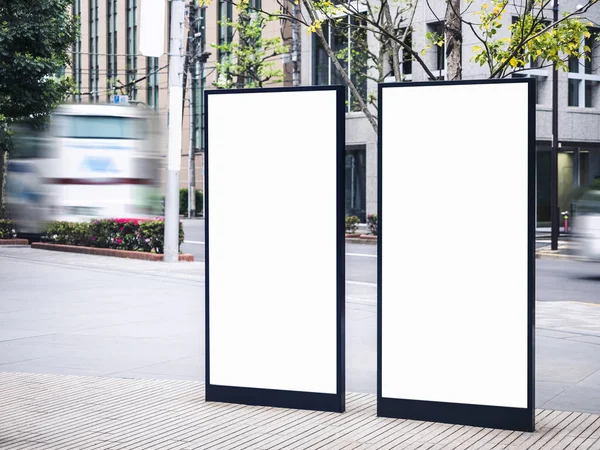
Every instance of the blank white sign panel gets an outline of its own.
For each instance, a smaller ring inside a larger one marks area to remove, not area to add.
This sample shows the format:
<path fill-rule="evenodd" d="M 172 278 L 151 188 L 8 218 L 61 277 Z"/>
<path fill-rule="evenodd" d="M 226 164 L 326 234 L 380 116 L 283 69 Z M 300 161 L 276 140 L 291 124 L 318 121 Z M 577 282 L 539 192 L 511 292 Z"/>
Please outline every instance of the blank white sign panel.
<path fill-rule="evenodd" d="M 337 153 L 336 91 L 261 92 L 208 95 L 209 269 L 209 316 L 210 384 L 215 385 L 336 394 L 336 347 L 337 302 L 336 225 L 337 221 L 336 182 Z"/>
<path fill-rule="evenodd" d="M 443 85 L 383 88 L 382 157 L 382 336 L 382 397 L 389 398 L 523 408 L 527 407 L 528 377 L 528 87 L 526 83 Z"/>

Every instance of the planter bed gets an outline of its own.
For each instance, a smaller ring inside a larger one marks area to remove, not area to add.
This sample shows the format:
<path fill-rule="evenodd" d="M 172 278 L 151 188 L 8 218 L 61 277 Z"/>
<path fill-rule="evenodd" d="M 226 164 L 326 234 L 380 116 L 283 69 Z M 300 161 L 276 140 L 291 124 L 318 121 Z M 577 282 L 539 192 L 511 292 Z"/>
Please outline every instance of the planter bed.
<path fill-rule="evenodd" d="M 25 245 L 29 245 L 29 241 L 26 239 L 0 239 L 0 246 L 16 246 L 14 245 L 20 246 Z"/>
<path fill-rule="evenodd" d="M 153 261 L 163 261 L 163 254 L 143 252 L 102 248 L 77 246 L 57 244 L 41 243 L 32 243 L 30 248 L 39 249 L 57 251 L 95 255 L 108 256 L 135 259 Z M 194 261 L 194 256 L 190 254 L 179 254 L 179 261 L 186 261 L 190 262 Z"/>

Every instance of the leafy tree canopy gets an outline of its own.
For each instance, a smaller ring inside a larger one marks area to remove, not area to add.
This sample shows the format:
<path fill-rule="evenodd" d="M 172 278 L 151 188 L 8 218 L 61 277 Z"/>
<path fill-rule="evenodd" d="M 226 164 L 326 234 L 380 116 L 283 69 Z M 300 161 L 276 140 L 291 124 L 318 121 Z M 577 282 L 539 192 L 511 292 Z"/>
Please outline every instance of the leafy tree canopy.
<path fill-rule="evenodd" d="M 69 49 L 77 35 L 77 18 L 71 16 L 71 0 L 0 0 L 0 124 L 23 118 L 39 119 L 44 117 L 66 98 L 71 88 L 70 79 L 58 75 L 69 63 Z"/>
<path fill-rule="evenodd" d="M 216 64 L 219 75 L 218 80 L 214 83 L 216 87 L 224 89 L 239 88 L 254 88 L 283 81 L 284 72 L 276 67 L 274 59 L 287 51 L 287 47 L 281 43 L 281 37 L 263 38 L 263 31 L 269 22 L 278 20 L 277 16 L 254 10 L 249 4 L 249 0 L 240 0 L 237 4 L 237 21 L 219 21 L 220 25 L 232 28 L 231 41 L 212 45 L 223 56 Z"/>

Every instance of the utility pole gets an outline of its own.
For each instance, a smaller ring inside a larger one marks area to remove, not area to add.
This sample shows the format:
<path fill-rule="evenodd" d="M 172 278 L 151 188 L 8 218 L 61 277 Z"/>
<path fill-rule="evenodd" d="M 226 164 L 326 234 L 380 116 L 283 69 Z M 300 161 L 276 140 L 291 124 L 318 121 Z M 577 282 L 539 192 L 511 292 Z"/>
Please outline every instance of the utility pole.
<path fill-rule="evenodd" d="M 200 57 L 197 61 L 199 69 L 195 73 L 199 75 L 200 83 L 199 95 L 196 102 L 199 106 L 200 116 L 200 120 L 196 123 L 200 126 L 197 126 L 198 134 L 196 138 L 196 142 L 199 143 L 200 150 L 202 157 L 202 192 L 203 196 L 202 213 L 203 217 L 206 218 L 205 197 L 206 188 L 205 177 L 205 138 L 204 134 L 205 120 L 204 106 L 205 76 L 205 65 L 210 53 L 206 52 L 206 6 L 201 6 L 199 11 L 200 29 L 201 34 L 200 39 Z"/>
<path fill-rule="evenodd" d="M 299 28 L 300 26 L 298 21 L 299 9 L 298 2 L 292 1 L 292 4 L 294 20 L 292 22 L 292 53 L 291 57 L 293 66 L 293 86 L 300 86 L 299 65 L 299 54 L 298 50 L 299 46 Z"/>
<path fill-rule="evenodd" d="M 552 142 L 551 165 L 551 250 L 558 250 L 559 224 L 558 185 L 558 68 L 556 63 L 553 63 L 552 105 Z M 553 12 L 554 28 L 559 20 L 558 11 L 558 0 L 554 0 L 553 5 Z"/>
<path fill-rule="evenodd" d="M 195 188 L 196 184 L 195 175 L 195 160 L 197 144 L 196 124 L 197 120 L 197 100 L 196 96 L 197 86 L 197 66 L 196 61 L 198 56 L 197 51 L 197 37 L 198 7 L 195 1 L 191 0 L 189 5 L 190 9 L 189 16 L 189 36 L 187 57 L 190 62 L 189 66 L 191 74 L 189 112 L 189 141 L 188 164 L 188 209 L 187 213 L 189 218 L 195 217 L 196 210 L 195 199 Z"/>
<path fill-rule="evenodd" d="M 176 262 L 179 258 L 179 190 L 181 157 L 183 89 L 182 84 L 184 55 L 183 50 L 183 33 L 185 17 L 185 5 L 184 0 L 171 0 L 171 24 L 169 54 L 169 108 L 168 147 L 165 212 L 164 251 L 163 261 L 168 262 Z"/>

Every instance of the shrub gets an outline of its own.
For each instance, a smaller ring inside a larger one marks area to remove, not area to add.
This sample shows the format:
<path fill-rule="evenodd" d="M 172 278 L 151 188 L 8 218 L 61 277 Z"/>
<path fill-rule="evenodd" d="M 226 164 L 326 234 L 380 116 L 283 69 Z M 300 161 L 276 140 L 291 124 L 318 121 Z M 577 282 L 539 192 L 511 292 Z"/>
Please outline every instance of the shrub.
<path fill-rule="evenodd" d="M 188 209 L 188 188 L 182 188 L 179 192 L 179 215 L 187 215 Z M 196 190 L 196 215 L 198 215 L 202 212 L 203 206 L 203 194 L 201 190 Z"/>
<path fill-rule="evenodd" d="M 139 241 L 141 236 L 139 232 L 139 221 L 135 219 L 104 219 L 102 220 L 95 220 L 90 223 L 90 245 L 95 247 L 128 250 L 138 250 L 140 247 Z"/>
<path fill-rule="evenodd" d="M 86 246 L 90 244 L 90 223 L 53 222 L 48 226 L 44 237 L 58 244 L 73 245 Z"/>
<path fill-rule="evenodd" d="M 16 234 L 11 221 L 7 219 L 0 219 L 0 239 L 8 239 L 16 237 Z"/>
<path fill-rule="evenodd" d="M 164 253 L 164 219 L 146 220 L 126 219 L 108 219 L 94 220 L 88 223 L 55 222 L 49 225 L 43 237 L 43 241 L 51 243 L 135 251 Z M 179 245 L 183 242 L 184 236 L 182 223 L 179 222 Z"/>
<path fill-rule="evenodd" d="M 141 236 L 142 251 L 154 251 L 157 253 L 164 253 L 164 219 L 157 219 L 157 220 L 141 222 L 139 227 Z M 180 221 L 179 226 L 179 246 L 183 242 L 184 238 L 182 223 Z"/>
<path fill-rule="evenodd" d="M 372 214 L 367 217 L 367 223 L 370 233 L 376 236 L 378 235 L 378 218 L 376 214 Z"/>
<path fill-rule="evenodd" d="M 345 220 L 345 227 L 346 233 L 352 234 L 355 233 L 358 228 L 358 224 L 360 223 L 360 219 L 356 216 L 347 216 Z"/>

